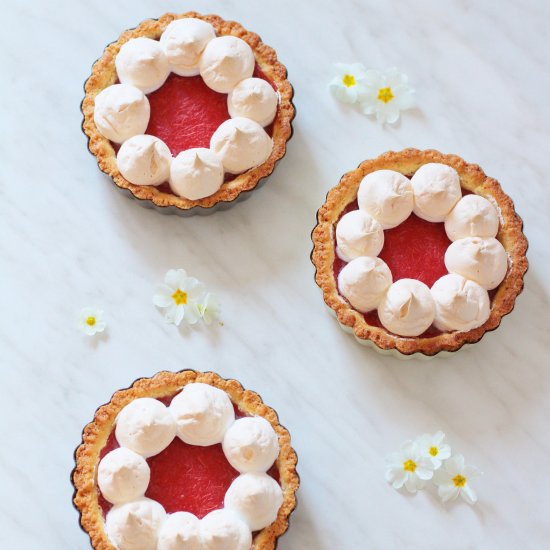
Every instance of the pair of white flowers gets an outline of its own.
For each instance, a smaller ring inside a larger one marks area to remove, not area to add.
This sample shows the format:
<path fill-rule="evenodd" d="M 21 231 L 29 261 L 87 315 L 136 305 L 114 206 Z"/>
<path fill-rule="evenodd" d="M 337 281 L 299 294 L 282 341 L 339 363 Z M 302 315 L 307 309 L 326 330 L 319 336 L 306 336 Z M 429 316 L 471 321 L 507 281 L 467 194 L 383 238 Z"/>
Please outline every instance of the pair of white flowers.
<path fill-rule="evenodd" d="M 337 73 L 330 83 L 329 88 L 334 97 L 339 101 L 350 104 L 358 103 L 362 112 L 367 115 L 375 115 L 378 122 L 382 124 L 387 123 L 392 124 L 398 121 L 401 111 L 413 107 L 415 102 L 415 90 L 409 86 L 407 75 L 401 72 L 396 68 L 391 68 L 384 71 L 368 70 L 360 63 L 348 64 L 338 63 L 335 67 Z"/>
<path fill-rule="evenodd" d="M 193 325 L 200 321 L 210 325 L 219 318 L 220 307 L 215 295 L 207 291 L 204 285 L 194 277 L 189 277 L 184 269 L 175 269 L 167 271 L 164 284 L 159 284 L 153 297 L 153 303 L 163 310 L 166 320 L 178 326 L 183 322 Z M 85 334 L 92 336 L 105 330 L 106 324 L 104 312 L 100 309 L 93 307 L 85 307 L 79 313 L 76 326 Z"/>
<path fill-rule="evenodd" d="M 463 455 L 451 455 L 451 448 L 445 441 L 445 434 L 440 431 L 433 435 L 425 434 L 413 440 L 406 441 L 402 446 L 400 451 L 389 455 L 386 459 L 386 479 L 396 489 L 400 489 L 404 486 L 409 492 L 414 493 L 418 490 L 425 488 L 426 484 L 431 481 L 437 486 L 439 495 L 443 502 L 456 499 L 460 495 L 468 504 L 474 504 L 478 499 L 469 481 L 482 473 L 476 468 L 466 464 Z"/>
<path fill-rule="evenodd" d="M 189 277 L 184 269 L 175 269 L 167 271 L 164 284 L 158 285 L 153 300 L 154 305 L 162 309 L 167 321 L 178 326 L 183 322 L 193 325 L 202 320 L 205 324 L 210 325 L 219 318 L 220 308 L 216 296 L 206 290 L 205 286 L 200 281 L 193 277 Z"/>

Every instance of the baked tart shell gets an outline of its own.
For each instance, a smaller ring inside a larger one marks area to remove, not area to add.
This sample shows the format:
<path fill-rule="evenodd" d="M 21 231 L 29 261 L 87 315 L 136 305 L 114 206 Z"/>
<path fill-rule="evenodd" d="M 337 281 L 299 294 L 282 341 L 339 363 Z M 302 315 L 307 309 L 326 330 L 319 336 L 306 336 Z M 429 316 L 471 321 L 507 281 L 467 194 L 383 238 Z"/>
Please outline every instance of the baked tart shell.
<path fill-rule="evenodd" d="M 328 192 L 325 203 L 317 212 L 317 224 L 312 233 L 313 248 L 311 259 L 315 267 L 315 280 L 322 292 L 325 303 L 334 314 L 344 330 L 353 333 L 359 342 L 372 346 L 379 351 L 393 354 L 401 358 L 426 358 L 457 351 L 467 344 L 478 342 L 484 334 L 497 328 L 503 317 L 512 311 L 517 297 L 523 289 L 523 280 L 528 267 L 526 255 L 528 243 L 523 231 L 523 224 L 510 197 L 504 193 L 498 181 L 486 175 L 478 165 L 467 163 L 457 155 L 443 154 L 435 150 L 406 149 L 399 152 L 387 152 L 374 159 L 362 162 L 356 169 L 344 174 L 339 183 Z M 427 163 L 442 163 L 453 167 L 459 174 L 462 188 L 486 198 L 498 207 L 501 223 L 496 237 L 504 247 L 510 259 L 508 272 L 494 294 L 489 318 L 482 326 L 468 331 L 447 332 L 435 336 L 411 338 L 394 335 L 382 327 L 369 325 L 361 313 L 355 310 L 339 293 L 333 270 L 335 258 L 335 227 L 345 207 L 356 199 L 359 186 L 363 178 L 369 173 L 384 169 L 394 170 L 410 177 L 421 166 Z"/>
<path fill-rule="evenodd" d="M 74 488 L 73 502 L 80 516 L 80 524 L 84 531 L 89 535 L 92 547 L 97 550 L 115 550 L 107 535 L 104 527 L 105 523 L 98 498 L 99 494 L 96 480 L 100 454 L 114 428 L 116 419 L 122 408 L 135 399 L 143 397 L 160 398 L 173 395 L 182 389 L 186 384 L 198 382 L 209 384 L 226 392 L 234 404 L 244 413 L 251 416 L 261 416 L 270 422 L 279 437 L 280 453 L 276 463 L 283 492 L 283 503 L 274 522 L 254 535 L 252 550 L 272 550 L 276 548 L 278 538 L 288 530 L 289 518 L 297 504 L 296 495 L 300 482 L 296 469 L 297 463 L 297 456 L 291 445 L 290 433 L 280 424 L 276 411 L 264 404 L 258 393 L 244 389 L 240 383 L 232 379 L 225 379 L 212 372 L 204 373 L 192 370 L 186 370 L 175 373 L 163 371 L 150 378 L 137 379 L 129 388 L 117 391 L 108 403 L 98 408 L 92 421 L 83 429 L 82 442 L 75 451 L 75 466 L 71 477 Z"/>
<path fill-rule="evenodd" d="M 93 65 L 91 75 L 84 84 L 85 96 L 81 104 L 83 116 L 82 130 L 88 138 L 88 149 L 96 157 L 99 168 L 110 177 L 118 188 L 131 197 L 138 199 L 143 206 L 156 209 L 164 213 L 185 215 L 208 214 L 220 209 L 226 209 L 239 199 L 244 199 L 272 173 L 276 164 L 286 154 L 286 143 L 292 136 L 292 121 L 295 115 L 295 109 L 292 102 L 293 89 L 287 78 L 287 69 L 278 60 L 275 50 L 262 42 L 258 35 L 247 30 L 237 22 L 227 21 L 216 15 L 203 15 L 193 12 L 180 14 L 167 13 L 158 19 L 147 19 L 134 28 L 123 32 L 118 40 L 108 45 L 101 56 Z M 186 17 L 191 17 L 201 19 L 212 24 L 218 35 L 232 35 L 240 38 L 249 44 L 255 55 L 256 61 L 262 72 L 276 85 L 280 98 L 277 114 L 272 126 L 273 149 L 270 156 L 264 163 L 237 176 L 233 179 L 224 183 L 218 191 L 212 195 L 198 200 L 191 200 L 159 190 L 155 187 L 135 185 L 126 180 L 117 168 L 116 153 L 110 141 L 101 135 L 94 122 L 94 104 L 96 95 L 107 87 L 117 82 L 115 59 L 122 45 L 131 39 L 141 37 L 158 39 L 171 21 Z"/>

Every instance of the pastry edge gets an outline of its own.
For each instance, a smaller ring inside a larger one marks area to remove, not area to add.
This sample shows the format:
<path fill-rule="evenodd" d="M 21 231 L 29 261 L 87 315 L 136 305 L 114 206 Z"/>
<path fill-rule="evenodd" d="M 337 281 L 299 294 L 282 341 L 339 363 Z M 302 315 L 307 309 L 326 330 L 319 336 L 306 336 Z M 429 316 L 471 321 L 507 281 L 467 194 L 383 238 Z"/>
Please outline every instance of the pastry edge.
<path fill-rule="evenodd" d="M 326 305 L 333 310 L 340 324 L 352 330 L 359 341 L 370 341 L 380 350 L 387 351 L 394 350 L 405 356 L 420 354 L 424 356 L 433 356 L 442 351 L 451 352 L 457 351 L 465 345 L 478 342 L 485 333 L 497 329 L 503 317 L 512 311 L 517 297 L 523 289 L 523 279 L 528 267 L 526 255 L 528 244 L 523 231 L 523 222 L 516 212 L 511 198 L 504 193 L 498 181 L 487 176 L 478 165 L 465 162 L 461 157 L 451 154 L 443 154 L 435 150 L 421 150 L 410 148 L 399 152 L 389 151 L 373 159 L 364 161 L 355 169 L 343 175 L 339 183 L 328 192 L 325 203 L 317 212 L 317 224 L 312 233 L 313 248 L 311 260 L 315 267 L 315 281 L 321 289 Z M 334 254 L 334 226 L 344 208 L 355 199 L 360 182 L 367 173 L 383 169 L 391 169 L 409 175 L 428 162 L 440 162 L 453 167 L 459 174 L 462 187 L 484 197 L 491 197 L 497 205 L 504 223 L 499 228 L 497 238 L 503 245 L 512 261 L 505 278 L 499 286 L 493 299 L 489 318 L 482 326 L 465 332 L 455 331 L 427 338 L 408 338 L 395 335 L 383 328 L 370 326 L 364 319 L 339 293 L 333 272 Z"/>
<path fill-rule="evenodd" d="M 200 372 L 192 370 L 184 370 L 176 373 L 162 371 L 150 378 L 139 378 L 129 388 L 116 391 L 108 403 L 98 408 L 93 419 L 83 430 L 82 442 L 75 451 L 75 466 L 71 478 L 74 488 L 73 502 L 80 515 L 80 525 L 89 536 L 92 546 L 96 550 L 111 550 L 115 548 L 109 540 L 104 528 L 105 524 L 100 506 L 95 482 L 100 453 L 113 429 L 117 415 L 123 407 L 133 400 L 140 397 L 160 397 L 173 394 L 189 383 L 200 382 L 209 384 L 226 392 L 239 409 L 250 415 L 261 416 L 268 420 L 278 435 L 280 447 L 280 453 L 276 462 L 283 491 L 283 503 L 274 522 L 254 535 L 251 550 L 272 550 L 276 548 L 278 538 L 288 530 L 289 518 L 296 506 L 296 495 L 300 482 L 296 469 L 297 463 L 297 456 L 291 445 L 291 439 L 288 430 L 281 425 L 275 410 L 265 405 L 257 393 L 246 389 L 236 380 L 223 378 L 212 372 Z"/>

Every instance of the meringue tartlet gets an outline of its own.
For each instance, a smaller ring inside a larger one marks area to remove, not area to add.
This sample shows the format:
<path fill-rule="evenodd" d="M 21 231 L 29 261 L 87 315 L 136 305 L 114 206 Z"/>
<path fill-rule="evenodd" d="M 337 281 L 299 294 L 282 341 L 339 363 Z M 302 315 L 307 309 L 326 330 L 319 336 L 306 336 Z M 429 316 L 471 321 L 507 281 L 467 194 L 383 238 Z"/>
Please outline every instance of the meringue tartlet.
<path fill-rule="evenodd" d="M 207 213 L 228 206 L 238 198 L 243 198 L 273 171 L 275 165 L 285 154 L 295 112 L 292 102 L 293 91 L 285 68 L 278 60 L 275 51 L 238 23 L 224 20 L 217 16 L 190 12 L 181 15 L 165 14 L 157 20 L 145 20 L 137 27 L 123 33 L 118 40 L 109 45 L 95 64 L 85 86 L 86 95 L 82 103 L 83 129 L 89 140 L 89 151 L 96 156 L 100 169 L 111 177 L 116 185 L 147 206 L 161 207 L 164 212 L 184 214 Z M 180 159 L 175 169 L 170 168 L 175 159 Z"/>
<path fill-rule="evenodd" d="M 527 241 L 522 230 L 522 221 L 516 213 L 511 199 L 504 193 L 496 180 L 486 176 L 479 166 L 467 163 L 456 155 L 445 155 L 433 150 L 423 151 L 407 149 L 401 152 L 390 152 L 360 164 L 358 168 L 344 175 L 337 186 L 330 190 L 325 203 L 318 212 L 318 223 L 312 234 L 313 245 L 312 261 L 316 269 L 316 281 L 323 292 L 324 300 L 343 328 L 354 333 L 359 342 L 374 345 L 378 351 L 396 352 L 399 357 L 425 357 L 458 350 L 465 344 L 477 342 L 485 333 L 498 327 L 503 316 L 512 310 L 516 298 L 523 288 L 523 277 L 528 267 L 526 255 Z"/>
<path fill-rule="evenodd" d="M 265 405 L 257 394 L 245 389 L 235 380 L 226 380 L 215 374 L 187 370 L 177 373 L 161 372 L 151 378 L 137 380 L 130 388 L 116 392 L 109 403 L 98 409 L 92 422 L 84 430 L 82 443 L 75 452 L 76 464 L 72 477 L 75 489 L 74 503 L 80 514 L 81 525 L 88 534 L 94 549 L 143 550 L 172 550 L 176 548 L 199 548 L 203 550 L 273 550 L 278 538 L 287 530 L 289 517 L 295 507 L 299 480 L 296 470 L 297 457 L 291 446 L 289 433 L 279 422 L 275 411 Z"/>

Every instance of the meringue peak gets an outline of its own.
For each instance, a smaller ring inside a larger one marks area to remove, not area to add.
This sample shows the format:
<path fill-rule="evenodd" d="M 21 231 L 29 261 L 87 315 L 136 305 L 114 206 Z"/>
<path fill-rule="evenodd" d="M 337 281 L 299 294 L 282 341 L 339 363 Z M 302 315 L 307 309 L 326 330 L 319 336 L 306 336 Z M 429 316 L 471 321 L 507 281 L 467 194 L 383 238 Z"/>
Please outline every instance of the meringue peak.
<path fill-rule="evenodd" d="M 228 96 L 227 102 L 229 114 L 232 118 L 243 117 L 253 120 L 264 127 L 272 123 L 276 115 L 279 100 L 279 96 L 268 82 L 259 78 L 254 77 L 241 80 L 230 92 Z"/>
<path fill-rule="evenodd" d="M 367 213 L 380 223 L 383 229 L 389 229 L 395 227 L 407 219 L 413 210 L 414 203 L 412 186 L 410 180 L 401 173 L 390 170 L 377 170 L 366 175 L 361 182 L 357 196 L 359 208 Z"/>
<path fill-rule="evenodd" d="M 388 330 L 400 336 L 419 336 L 431 325 L 434 319 L 434 302 L 429 289 L 424 283 L 415 279 L 400 279 L 391 285 L 378 306 L 378 315 L 383 326 Z"/>

